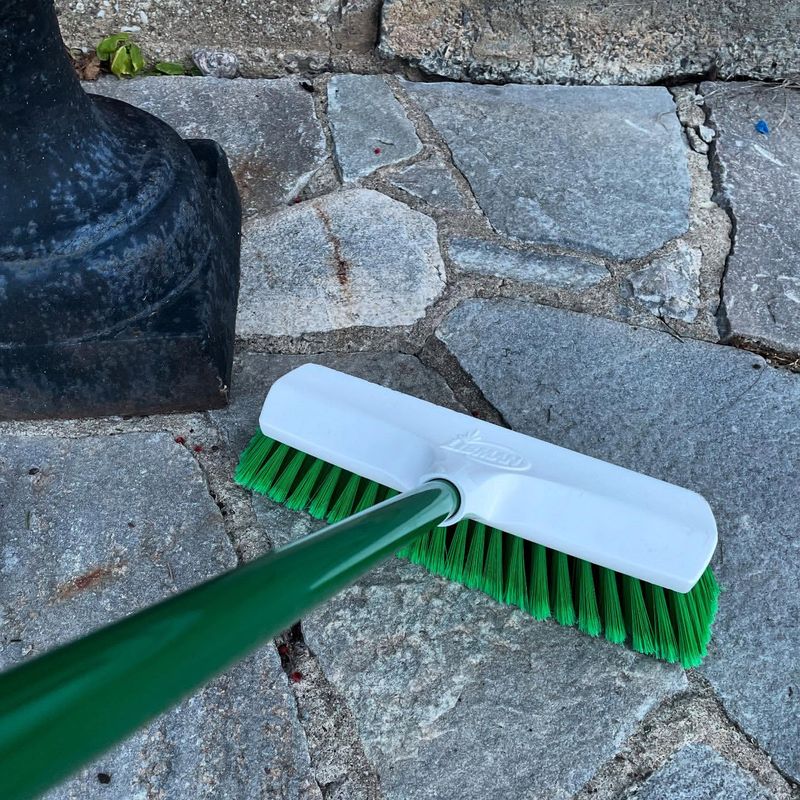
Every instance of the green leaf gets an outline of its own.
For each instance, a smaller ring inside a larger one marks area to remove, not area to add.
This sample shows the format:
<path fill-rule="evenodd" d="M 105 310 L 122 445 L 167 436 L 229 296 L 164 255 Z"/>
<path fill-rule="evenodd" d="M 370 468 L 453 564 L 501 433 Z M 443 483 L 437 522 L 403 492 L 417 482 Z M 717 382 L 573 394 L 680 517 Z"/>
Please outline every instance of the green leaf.
<path fill-rule="evenodd" d="M 115 54 L 111 63 L 111 69 L 112 73 L 119 77 L 133 74 L 133 68 L 130 55 L 126 47 L 123 46 L 118 49 Z"/>
<path fill-rule="evenodd" d="M 166 75 L 186 75 L 186 68 L 182 64 L 174 62 L 157 62 L 155 65 L 155 70 Z"/>
<path fill-rule="evenodd" d="M 96 50 L 97 57 L 102 61 L 106 61 L 112 58 L 121 45 L 130 38 L 130 33 L 119 33 L 110 36 L 104 39 L 97 45 Z"/>
<path fill-rule="evenodd" d="M 137 73 L 143 69 L 145 62 L 141 50 L 138 45 L 131 43 L 126 46 L 129 52 L 133 74 Z"/>

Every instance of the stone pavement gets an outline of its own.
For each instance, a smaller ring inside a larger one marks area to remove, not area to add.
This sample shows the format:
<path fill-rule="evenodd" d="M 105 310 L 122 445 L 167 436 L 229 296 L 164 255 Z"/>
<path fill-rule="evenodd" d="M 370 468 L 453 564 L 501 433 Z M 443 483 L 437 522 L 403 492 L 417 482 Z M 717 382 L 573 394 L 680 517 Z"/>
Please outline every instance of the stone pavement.
<path fill-rule="evenodd" d="M 796 79 L 800 54 L 800 18 L 795 0 L 694 0 L 691 5 L 659 2 L 644 5 L 626 0 L 542 0 L 533 4 L 512 0 L 308 0 L 302 3 L 195 0 L 161 2 L 134 0 L 61 0 L 56 4 L 64 39 L 71 48 L 93 48 L 102 38 L 117 30 L 130 31 L 152 60 L 187 60 L 190 56 L 206 70 L 210 61 L 198 52 L 223 52 L 226 65 L 245 77 L 269 77 L 296 72 L 348 72 L 414 70 L 443 78 L 489 82 L 611 84 L 646 84 L 714 73 L 721 78 Z"/>
<path fill-rule="evenodd" d="M 800 507 L 800 330 L 798 96 L 792 88 L 743 83 L 676 87 L 521 87 L 409 82 L 383 76 L 335 75 L 307 81 L 164 78 L 101 81 L 88 88 L 143 106 L 190 136 L 214 136 L 228 151 L 244 200 L 243 278 L 231 405 L 207 414 L 0 425 L 1 664 L 8 665 L 285 543 L 319 524 L 235 487 L 230 479 L 237 457 L 256 427 L 260 403 L 274 379 L 307 360 L 322 363 L 703 492 L 716 512 L 721 538 L 714 565 L 725 589 L 707 662 L 688 672 L 519 613 L 398 559 L 386 564 L 49 795 L 61 798 L 387 798 L 800 798 Z"/>

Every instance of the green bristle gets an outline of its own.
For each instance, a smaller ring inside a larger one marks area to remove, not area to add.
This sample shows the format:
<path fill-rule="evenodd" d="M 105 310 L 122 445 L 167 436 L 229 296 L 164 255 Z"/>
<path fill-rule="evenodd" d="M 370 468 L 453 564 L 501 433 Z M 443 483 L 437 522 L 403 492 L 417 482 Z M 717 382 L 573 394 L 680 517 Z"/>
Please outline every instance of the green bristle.
<path fill-rule="evenodd" d="M 271 453 L 253 480 L 252 488 L 264 494 L 268 494 L 272 486 L 280 471 L 282 465 L 291 448 L 284 444 L 280 443 Z"/>
<path fill-rule="evenodd" d="M 327 473 L 312 499 L 309 509 L 310 515 L 318 519 L 324 519 L 328 512 L 333 494 L 342 472 L 341 468 L 333 466 Z"/>
<path fill-rule="evenodd" d="M 519 537 L 508 535 L 505 542 L 511 546 L 506 548 L 507 556 L 505 566 L 506 583 L 505 602 L 510 605 L 515 605 L 523 609 L 527 609 L 527 593 L 525 565 L 524 540 Z"/>
<path fill-rule="evenodd" d="M 409 559 L 413 545 L 413 541 L 412 543 L 406 545 L 395 553 L 396 557 L 404 559 Z"/>
<path fill-rule="evenodd" d="M 693 638 L 697 645 L 700 661 L 707 655 L 707 640 L 704 634 L 704 626 L 701 615 L 698 609 L 696 601 L 696 592 L 695 589 L 686 594 L 687 608 L 693 631 Z"/>
<path fill-rule="evenodd" d="M 602 566 L 600 570 L 601 578 L 601 592 L 605 637 L 608 641 L 619 644 L 625 641 L 627 635 L 619 595 L 615 572 Z"/>
<path fill-rule="evenodd" d="M 357 475 L 351 473 L 349 477 L 327 516 L 327 521 L 332 524 L 341 521 L 352 514 L 358 492 L 362 479 Z"/>
<path fill-rule="evenodd" d="M 639 652 L 651 655 L 655 654 L 655 645 L 649 616 L 643 595 L 641 583 L 638 579 L 624 574 L 623 579 L 623 592 L 625 599 L 625 608 L 628 630 L 631 636 L 632 647 Z"/>
<path fill-rule="evenodd" d="M 354 513 L 359 513 L 373 506 L 378 502 L 377 498 L 378 492 L 381 487 L 376 481 L 367 481 L 366 485 L 363 491 L 360 499 L 355 508 Z"/>
<path fill-rule="evenodd" d="M 314 459 L 313 463 L 305 472 L 302 478 L 286 502 L 286 506 L 291 510 L 299 511 L 305 509 L 309 503 L 315 486 L 320 475 L 327 462 L 320 459 Z"/>
<path fill-rule="evenodd" d="M 578 606 L 578 629 L 591 636 L 598 636 L 602 630 L 602 626 L 597 601 L 592 565 L 584 560 L 578 560 L 576 574 Z"/>
<path fill-rule="evenodd" d="M 499 529 L 491 528 L 484 571 L 483 591 L 494 598 L 502 601 L 504 597 L 503 578 L 503 534 Z"/>
<path fill-rule="evenodd" d="M 259 491 L 256 478 L 260 469 L 269 456 L 270 452 L 275 444 L 274 440 L 258 432 L 252 438 L 240 457 L 235 473 L 234 478 L 238 483 L 249 488 Z"/>
<path fill-rule="evenodd" d="M 462 519 L 455 527 L 452 540 L 448 549 L 445 567 L 443 575 L 449 579 L 455 581 L 462 582 L 464 578 L 467 537 L 469 526 L 468 520 Z"/>
<path fill-rule="evenodd" d="M 549 618 L 551 613 L 547 561 L 547 549 L 543 545 L 534 543 L 532 547 L 529 611 L 534 618 L 542 620 Z"/>
<path fill-rule="evenodd" d="M 708 585 L 705 581 L 705 572 L 696 585 L 692 588 L 691 593 L 694 597 L 696 606 L 699 613 L 705 616 L 710 612 L 715 599 Z"/>
<path fill-rule="evenodd" d="M 410 549 L 408 559 L 413 563 L 425 566 L 426 565 L 430 536 L 430 532 L 426 532 L 415 540 Z"/>
<path fill-rule="evenodd" d="M 664 589 L 659 586 L 648 584 L 650 593 L 656 656 L 670 663 L 677 661 L 678 655 L 678 650 L 666 600 Z"/>
<path fill-rule="evenodd" d="M 474 589 L 481 589 L 483 584 L 485 540 L 485 526 L 481 523 L 472 523 L 472 529 L 463 580 L 464 584 L 469 588 Z"/>
<path fill-rule="evenodd" d="M 447 529 L 442 527 L 435 527 L 431 533 L 428 542 L 425 563 L 426 568 L 433 573 L 441 575 L 444 573 L 446 562 L 446 551 Z"/>
<path fill-rule="evenodd" d="M 695 636 L 695 632 L 689 609 L 687 605 L 687 595 L 671 591 L 668 594 L 668 601 L 671 606 L 672 614 L 677 631 L 678 649 L 681 664 L 686 668 L 697 666 L 701 661 L 701 647 Z"/>
<path fill-rule="evenodd" d="M 563 625 L 572 626 L 575 622 L 575 614 L 573 602 L 569 570 L 568 555 L 558 551 L 551 551 L 553 560 L 552 567 L 552 582 L 551 591 L 553 615 L 556 621 Z"/>
<path fill-rule="evenodd" d="M 295 451 L 288 463 L 283 469 L 275 481 L 269 492 L 270 498 L 279 503 L 285 502 L 291 490 L 301 466 L 306 458 L 306 454 L 300 451 Z"/>
<path fill-rule="evenodd" d="M 718 599 L 720 592 L 720 587 L 713 572 L 710 567 L 707 567 L 697 585 L 692 591 L 697 593 L 695 597 L 702 598 L 702 605 L 700 607 L 705 619 L 712 618 L 716 613 L 718 606 Z"/>
<path fill-rule="evenodd" d="M 488 535 L 484 524 L 462 519 L 455 527 L 434 529 L 418 537 L 397 554 L 473 589 L 480 589 L 499 600 L 528 610 L 537 620 L 552 616 L 563 625 L 577 625 L 582 632 L 595 637 L 603 631 L 610 642 L 623 643 L 629 636 L 633 649 L 688 667 L 697 666 L 706 653 L 711 624 L 717 610 L 720 588 L 710 567 L 688 594 L 679 594 L 597 566 L 491 527 Z M 400 493 L 296 450 L 259 433 L 254 436 L 240 458 L 234 477 L 238 483 L 266 495 L 294 510 L 308 509 L 311 516 L 337 521 Z"/>

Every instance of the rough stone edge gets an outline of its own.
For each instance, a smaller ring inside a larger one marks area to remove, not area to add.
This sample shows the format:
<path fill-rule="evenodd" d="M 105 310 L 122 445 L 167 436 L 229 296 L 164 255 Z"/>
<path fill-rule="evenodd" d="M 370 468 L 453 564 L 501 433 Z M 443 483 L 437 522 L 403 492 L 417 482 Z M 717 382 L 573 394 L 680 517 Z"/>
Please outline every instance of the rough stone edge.
<path fill-rule="evenodd" d="M 720 342 L 761 355 L 774 367 L 782 367 L 794 372 L 800 372 L 800 354 L 776 349 L 760 341 L 732 333 L 726 311 L 724 286 L 728 271 L 730 259 L 735 252 L 738 223 L 731 199 L 725 189 L 725 170 L 718 149 L 719 133 L 711 106 L 705 102 L 704 94 L 702 108 L 705 115 L 705 125 L 713 130 L 715 134 L 713 139 L 708 145 L 708 159 L 713 189 L 713 200 L 728 216 L 730 227 L 730 245 L 719 281 L 719 303 L 716 319 Z M 700 83 L 696 90 L 700 92 Z"/>
<path fill-rule="evenodd" d="M 628 738 L 615 756 L 603 765 L 575 796 L 574 800 L 615 800 L 635 794 L 635 790 L 686 744 L 701 743 L 709 746 L 753 777 L 755 781 L 772 793 L 777 800 L 799 800 L 800 786 L 775 766 L 766 752 L 730 718 L 708 682 L 694 670 L 688 674 L 689 685 L 687 690 L 668 699 L 646 715 L 633 735 Z"/>

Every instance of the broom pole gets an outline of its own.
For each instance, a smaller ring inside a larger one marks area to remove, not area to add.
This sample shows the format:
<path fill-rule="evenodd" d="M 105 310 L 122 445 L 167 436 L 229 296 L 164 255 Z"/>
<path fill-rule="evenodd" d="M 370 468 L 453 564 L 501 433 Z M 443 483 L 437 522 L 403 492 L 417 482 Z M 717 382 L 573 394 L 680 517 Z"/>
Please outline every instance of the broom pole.
<path fill-rule="evenodd" d="M 41 793 L 187 695 L 221 671 L 331 597 L 375 565 L 455 513 L 460 500 L 454 487 L 444 480 L 433 480 L 420 488 L 405 493 L 108 626 L 0 674 L 0 796 L 5 800 L 25 800 Z"/>

